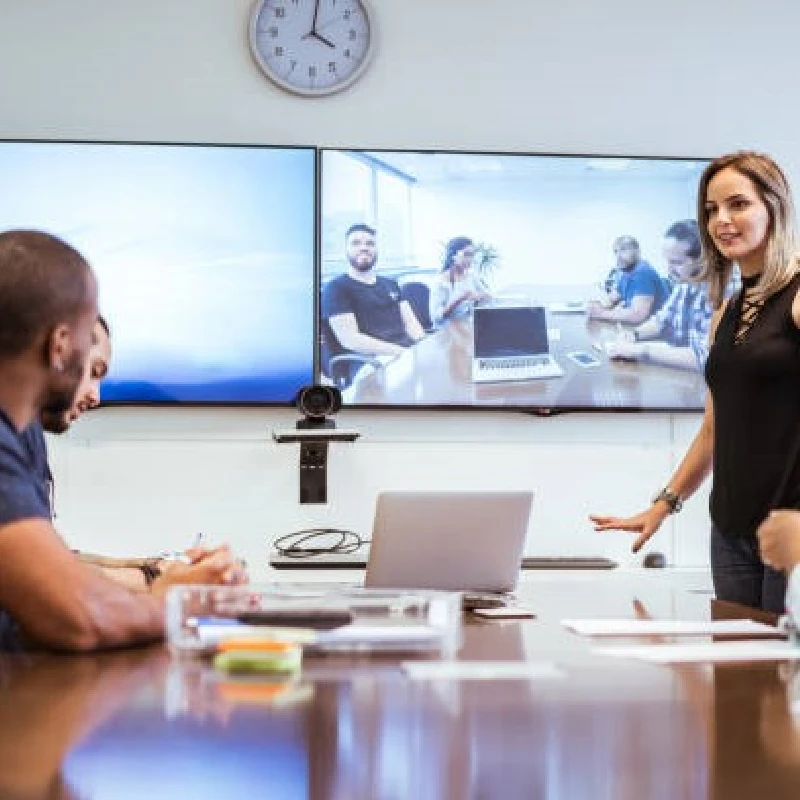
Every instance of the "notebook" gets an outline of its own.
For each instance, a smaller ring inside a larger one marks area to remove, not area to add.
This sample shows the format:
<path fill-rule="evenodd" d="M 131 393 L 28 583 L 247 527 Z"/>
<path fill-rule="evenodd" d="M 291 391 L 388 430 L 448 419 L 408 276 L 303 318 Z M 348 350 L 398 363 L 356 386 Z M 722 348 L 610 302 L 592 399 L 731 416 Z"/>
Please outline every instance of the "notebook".
<path fill-rule="evenodd" d="M 564 371 L 550 354 L 545 312 L 542 306 L 486 306 L 475 307 L 473 322 L 474 352 L 472 370 L 473 382 L 522 381 L 563 376 Z"/>
<path fill-rule="evenodd" d="M 532 491 L 432 491 L 388 491 L 378 495 L 365 583 L 367 587 L 502 592 L 513 590 L 517 584 L 533 498 Z"/>

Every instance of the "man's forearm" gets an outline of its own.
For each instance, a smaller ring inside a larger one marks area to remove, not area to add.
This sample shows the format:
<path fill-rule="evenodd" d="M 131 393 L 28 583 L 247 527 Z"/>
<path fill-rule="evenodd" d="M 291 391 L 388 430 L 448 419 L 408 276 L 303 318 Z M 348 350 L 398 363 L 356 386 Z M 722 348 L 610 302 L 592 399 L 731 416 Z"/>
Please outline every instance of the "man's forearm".
<path fill-rule="evenodd" d="M 343 336 L 337 336 L 342 347 L 349 350 L 366 355 L 398 355 L 403 352 L 404 348 L 400 345 L 372 337 L 368 335 L 358 332 Z"/>
<path fill-rule="evenodd" d="M 670 345 L 665 342 L 653 342 L 642 345 L 642 362 L 657 364 L 680 369 L 693 370 L 698 369 L 695 353 L 690 347 L 678 347 Z"/>
<path fill-rule="evenodd" d="M 108 567 L 100 565 L 91 565 L 105 576 L 131 591 L 141 592 L 145 592 L 149 590 L 143 570 L 138 567 Z"/>

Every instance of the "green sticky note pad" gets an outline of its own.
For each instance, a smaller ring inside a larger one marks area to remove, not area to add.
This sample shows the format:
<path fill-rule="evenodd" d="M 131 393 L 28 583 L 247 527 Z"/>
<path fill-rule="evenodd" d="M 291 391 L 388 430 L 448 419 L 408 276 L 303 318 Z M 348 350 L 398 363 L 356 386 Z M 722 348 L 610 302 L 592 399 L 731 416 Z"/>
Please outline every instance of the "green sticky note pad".
<path fill-rule="evenodd" d="M 230 673 L 262 673 L 272 674 L 293 672 L 300 668 L 302 652 L 299 648 L 295 651 L 278 654 L 274 653 L 254 651 L 230 651 L 218 653 L 214 659 L 214 665 L 216 669 Z"/>

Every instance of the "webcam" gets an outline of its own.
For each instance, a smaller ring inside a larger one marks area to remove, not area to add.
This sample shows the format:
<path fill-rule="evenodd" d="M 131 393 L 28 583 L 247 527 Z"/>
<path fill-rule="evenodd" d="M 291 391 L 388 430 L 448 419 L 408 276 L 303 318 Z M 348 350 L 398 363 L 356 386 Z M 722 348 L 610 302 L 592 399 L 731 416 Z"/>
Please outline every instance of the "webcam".
<path fill-rule="evenodd" d="M 333 386 L 315 384 L 301 388 L 295 397 L 294 404 L 304 417 L 297 421 L 293 430 L 273 431 L 273 438 L 278 442 L 298 442 L 317 441 L 321 442 L 338 441 L 352 442 L 359 437 L 358 431 L 337 429 L 335 423 L 331 416 L 336 414 L 342 407 L 342 398 L 340 390 Z"/>
<path fill-rule="evenodd" d="M 333 419 L 328 418 L 340 411 L 342 404 L 342 395 L 337 387 L 317 384 L 301 388 L 294 401 L 303 418 L 297 421 L 295 429 L 286 431 L 273 431 L 273 439 L 278 443 L 300 442 L 300 503 L 327 503 L 327 462 L 328 444 L 335 441 L 352 442 L 359 438 L 359 433 L 352 430 L 337 430 Z"/>
<path fill-rule="evenodd" d="M 295 399 L 295 405 L 305 417 L 296 424 L 297 429 L 326 429 L 335 427 L 335 422 L 327 417 L 335 414 L 341 409 L 342 401 L 341 393 L 337 387 L 322 385 L 314 385 L 301 388 Z"/>

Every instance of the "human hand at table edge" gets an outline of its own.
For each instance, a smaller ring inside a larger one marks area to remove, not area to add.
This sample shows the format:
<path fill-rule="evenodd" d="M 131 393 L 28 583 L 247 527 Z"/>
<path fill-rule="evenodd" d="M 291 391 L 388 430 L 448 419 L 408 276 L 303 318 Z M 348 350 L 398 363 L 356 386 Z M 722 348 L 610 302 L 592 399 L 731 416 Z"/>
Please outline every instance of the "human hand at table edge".
<path fill-rule="evenodd" d="M 632 546 L 632 552 L 636 554 L 658 529 L 669 512 L 666 504 L 661 501 L 654 504 L 645 511 L 630 517 L 605 516 L 592 514 L 588 517 L 594 524 L 596 531 L 604 531 L 615 530 L 632 532 L 638 535 Z"/>
<path fill-rule="evenodd" d="M 800 511 L 793 509 L 778 509 L 770 512 L 768 516 L 757 529 L 757 535 L 762 560 L 768 566 L 787 573 L 791 572 L 800 562 Z"/>
<path fill-rule="evenodd" d="M 186 552 L 192 561 L 189 565 L 178 561 L 163 562 L 162 573 L 152 584 L 151 591 L 156 594 L 163 594 L 170 586 L 190 584 L 208 584 L 233 586 L 246 584 L 249 579 L 242 562 L 234 556 L 228 544 L 210 550 L 194 548 Z"/>

